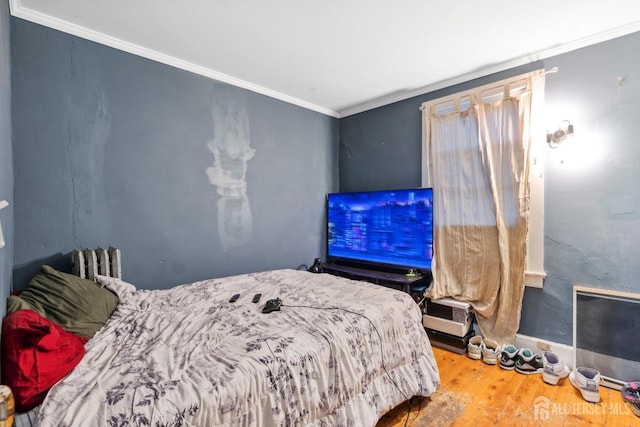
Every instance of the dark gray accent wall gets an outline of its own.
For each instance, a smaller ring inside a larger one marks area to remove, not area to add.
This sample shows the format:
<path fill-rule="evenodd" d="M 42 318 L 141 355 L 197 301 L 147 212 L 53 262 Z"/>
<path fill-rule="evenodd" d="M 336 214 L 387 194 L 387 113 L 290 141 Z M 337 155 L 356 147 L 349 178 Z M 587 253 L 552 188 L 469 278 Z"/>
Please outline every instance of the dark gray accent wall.
<path fill-rule="evenodd" d="M 0 249 L 0 302 L 0 316 L 4 316 L 6 309 L 4 302 L 8 296 L 11 289 L 13 254 L 13 172 L 11 134 L 11 85 L 10 62 L 10 16 L 8 2 L 0 2 L 0 200 L 6 200 L 11 204 L 6 208 L 0 211 L 0 220 L 6 245 Z"/>
<path fill-rule="evenodd" d="M 451 93 L 542 67 L 549 69 L 558 65 L 559 73 L 546 75 L 546 104 L 549 109 L 561 114 L 575 125 L 575 137 L 571 144 L 583 144 L 574 154 L 545 147 L 545 268 L 547 275 L 543 289 L 526 288 L 519 333 L 566 344 L 572 343 L 572 286 L 576 284 L 623 291 L 640 292 L 640 285 L 636 280 L 640 273 L 640 195 L 640 145 L 637 141 L 640 130 L 640 55 L 640 32 L 547 59 L 543 61 L 341 119 L 340 124 L 340 191 L 351 191 L 420 186 L 421 150 L 421 103 Z M 589 163 L 580 153 L 596 153 Z"/>
<path fill-rule="evenodd" d="M 307 264 L 324 253 L 324 199 L 327 192 L 342 191 L 419 187 L 421 172 L 421 102 L 538 68 L 559 66 L 560 72 L 547 76 L 547 106 L 562 107 L 576 128 L 575 142 L 597 139 L 597 161 L 579 170 L 557 150 L 545 149 L 545 268 L 548 275 L 543 289 L 526 289 L 519 333 L 563 343 L 571 344 L 571 293 L 573 284 L 639 292 L 640 218 L 639 192 L 640 148 L 635 137 L 640 131 L 640 56 L 640 33 L 610 41 L 338 120 L 283 102 L 10 17 L 6 3 L 0 9 L 0 199 L 10 200 L 11 206 L 0 213 L 7 246 L 0 250 L 0 298 L 9 293 L 12 265 L 15 288 L 21 289 L 44 262 L 67 271 L 71 249 L 113 245 L 122 249 L 124 278 L 142 288 L 161 288 L 210 277 Z"/>
<path fill-rule="evenodd" d="M 141 288 L 162 288 L 202 279 L 276 268 L 295 268 L 322 254 L 324 245 L 324 206 L 326 193 L 337 190 L 338 120 L 312 111 L 126 53 L 12 17 L 13 51 L 13 95 L 15 194 L 15 244 L 14 279 L 16 288 L 22 288 L 44 262 L 68 272 L 70 265 L 69 253 L 75 248 L 118 247 L 123 252 L 123 278 Z"/>

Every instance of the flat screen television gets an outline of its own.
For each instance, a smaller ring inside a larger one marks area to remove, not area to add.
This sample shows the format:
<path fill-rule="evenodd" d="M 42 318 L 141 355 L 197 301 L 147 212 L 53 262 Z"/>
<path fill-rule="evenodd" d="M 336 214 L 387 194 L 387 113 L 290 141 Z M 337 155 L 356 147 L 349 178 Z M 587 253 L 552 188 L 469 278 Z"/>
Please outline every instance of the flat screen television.
<path fill-rule="evenodd" d="M 327 195 L 327 261 L 338 262 L 404 269 L 430 270 L 433 256 L 433 192 L 431 188 L 410 189 L 358 192 L 332 193 Z"/>

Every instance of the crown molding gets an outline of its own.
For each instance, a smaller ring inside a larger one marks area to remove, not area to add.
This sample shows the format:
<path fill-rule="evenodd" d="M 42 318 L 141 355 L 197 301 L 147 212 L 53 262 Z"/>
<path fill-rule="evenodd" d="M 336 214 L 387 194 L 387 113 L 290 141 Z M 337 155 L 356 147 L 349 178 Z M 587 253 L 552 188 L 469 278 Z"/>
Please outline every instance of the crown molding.
<path fill-rule="evenodd" d="M 56 18 L 22 6 L 20 0 L 10 0 L 10 11 L 13 16 L 98 43 L 180 69 L 187 71 L 254 92 L 333 117 L 339 118 L 339 113 L 335 111 L 241 79 L 190 62 L 107 35 L 67 21 Z"/>
<path fill-rule="evenodd" d="M 102 44 L 139 56 L 245 89 L 336 118 L 342 118 L 432 92 L 509 69 L 531 63 L 636 32 L 640 30 L 640 21 L 548 49 L 490 66 L 414 89 L 399 91 L 336 111 L 238 78 L 150 49 L 53 17 L 22 6 L 20 0 L 9 0 L 11 14 L 16 17 Z"/>
<path fill-rule="evenodd" d="M 414 97 L 432 92 L 509 69 L 545 59 L 629 34 L 640 31 L 640 21 L 620 27 L 558 46 L 525 56 L 479 69 L 473 72 L 465 74 L 407 91 L 398 92 L 374 99 L 368 102 L 360 104 L 338 111 L 340 119 L 345 117 Z"/>

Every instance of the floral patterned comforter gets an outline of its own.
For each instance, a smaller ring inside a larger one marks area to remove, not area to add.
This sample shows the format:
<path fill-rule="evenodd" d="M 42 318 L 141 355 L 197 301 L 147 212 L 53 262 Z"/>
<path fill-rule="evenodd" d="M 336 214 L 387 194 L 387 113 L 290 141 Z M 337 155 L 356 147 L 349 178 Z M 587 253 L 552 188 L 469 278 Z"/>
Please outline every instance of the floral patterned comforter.
<path fill-rule="evenodd" d="M 439 385 L 439 374 L 429 341 L 421 324 L 421 313 L 409 295 L 392 289 L 324 274 L 293 270 L 277 270 L 196 282 L 166 290 L 137 290 L 131 285 L 117 279 L 100 277 L 99 281 L 119 294 L 120 304 L 108 322 L 87 344 L 85 357 L 69 376 L 51 389 L 39 412 L 39 426 L 52 426 L 374 426 L 381 415 L 413 395 L 429 396 Z M 283 301 L 280 311 L 262 314 L 265 301 L 277 297 Z M 262 293 L 260 303 L 250 302 L 255 293 Z M 229 299 L 235 292 L 240 294 L 238 301 L 230 304 Z"/>

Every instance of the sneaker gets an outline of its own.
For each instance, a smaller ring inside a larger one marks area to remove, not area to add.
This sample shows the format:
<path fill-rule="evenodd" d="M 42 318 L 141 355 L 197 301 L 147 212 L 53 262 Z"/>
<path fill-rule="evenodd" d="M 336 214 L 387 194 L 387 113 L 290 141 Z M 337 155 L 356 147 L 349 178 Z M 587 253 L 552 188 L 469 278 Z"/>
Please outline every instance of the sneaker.
<path fill-rule="evenodd" d="M 483 340 L 482 336 L 476 335 L 470 339 L 467 347 L 467 351 L 468 357 L 472 359 L 477 360 L 481 359 L 482 355 Z"/>
<path fill-rule="evenodd" d="M 583 399 L 589 402 L 596 403 L 600 401 L 599 391 L 600 377 L 600 373 L 596 369 L 580 367 L 575 369 L 570 373 L 569 377 L 571 384 L 581 392 Z"/>
<path fill-rule="evenodd" d="M 628 383 L 625 383 L 621 390 L 621 393 L 624 400 L 636 416 L 640 417 L 640 382 L 632 382 Z"/>
<path fill-rule="evenodd" d="M 570 371 L 563 361 L 559 360 L 559 358 L 553 353 L 546 351 L 542 357 L 543 365 L 543 381 L 549 384 L 553 385 L 557 385 L 560 379 L 566 378 L 569 374 Z"/>
<path fill-rule="evenodd" d="M 512 345 L 507 345 L 502 348 L 501 355 L 499 366 L 503 369 L 508 370 L 512 370 L 515 368 L 518 349 Z"/>
<path fill-rule="evenodd" d="M 500 354 L 499 345 L 494 341 L 489 339 L 485 339 L 483 343 L 482 350 L 482 356 L 483 362 L 490 365 L 494 365 L 497 363 L 498 355 Z"/>
<path fill-rule="evenodd" d="M 523 348 L 518 351 L 516 359 L 515 369 L 518 373 L 525 374 L 535 374 L 543 372 L 543 364 L 541 356 L 537 355 L 527 348 Z"/>
<path fill-rule="evenodd" d="M 634 404 L 640 404 L 640 382 L 631 382 L 629 383 L 625 383 L 621 389 L 621 393 L 624 400 L 629 403 Z"/>

